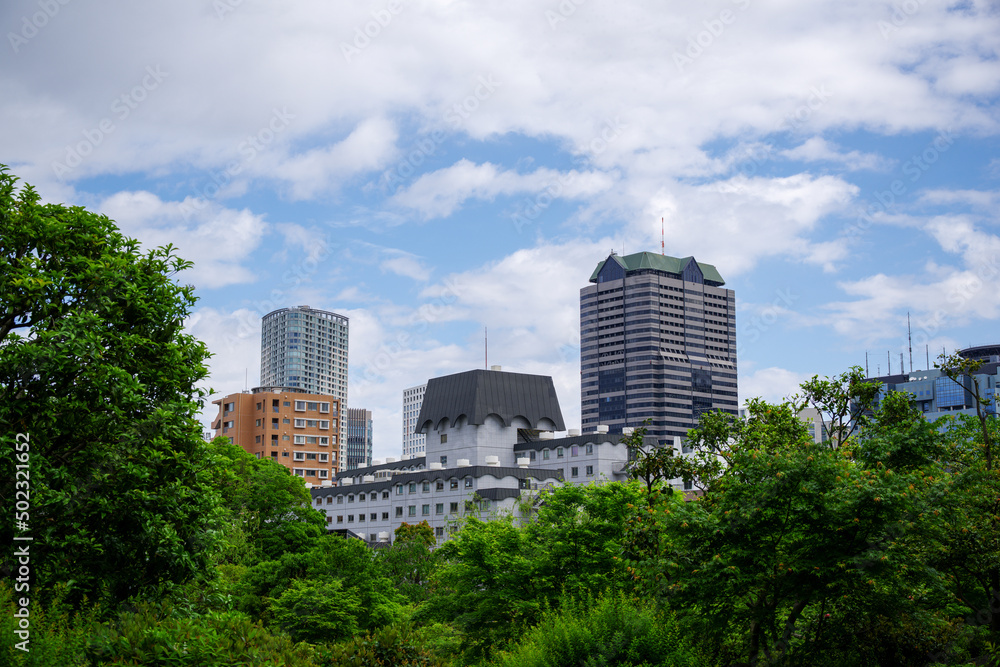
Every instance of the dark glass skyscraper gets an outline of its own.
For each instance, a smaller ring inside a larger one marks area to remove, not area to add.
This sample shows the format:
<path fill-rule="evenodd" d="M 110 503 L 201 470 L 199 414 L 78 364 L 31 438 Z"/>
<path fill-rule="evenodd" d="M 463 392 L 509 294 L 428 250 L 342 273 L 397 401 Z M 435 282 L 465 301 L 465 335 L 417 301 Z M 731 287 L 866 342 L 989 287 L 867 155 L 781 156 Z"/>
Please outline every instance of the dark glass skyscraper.
<path fill-rule="evenodd" d="M 583 430 L 592 431 L 597 425 L 608 425 L 610 433 L 620 433 L 623 427 L 640 427 L 646 419 L 651 419 L 648 432 L 665 444 L 696 426 L 702 413 L 717 410 L 738 414 L 735 308 L 735 292 L 724 288 L 724 281 L 714 266 L 696 262 L 693 257 L 677 258 L 645 252 L 622 256 L 613 253 L 597 265 L 586 287 L 581 289 L 581 409 Z"/>

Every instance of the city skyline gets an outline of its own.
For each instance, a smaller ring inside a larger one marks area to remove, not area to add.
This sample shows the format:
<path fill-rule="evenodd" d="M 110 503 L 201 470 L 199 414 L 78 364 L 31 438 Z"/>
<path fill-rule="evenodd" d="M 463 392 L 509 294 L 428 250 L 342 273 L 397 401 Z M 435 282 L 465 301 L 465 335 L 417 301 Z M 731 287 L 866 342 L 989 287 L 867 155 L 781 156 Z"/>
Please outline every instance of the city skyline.
<path fill-rule="evenodd" d="M 205 386 L 223 395 L 259 385 L 261 318 L 272 311 L 305 304 L 350 318 L 349 402 L 374 413 L 374 458 L 400 455 L 401 391 L 451 373 L 492 366 L 552 377 L 569 426 L 581 425 L 579 289 L 611 249 L 623 257 L 643 250 L 715 265 L 735 292 L 739 398 L 781 399 L 814 374 L 835 375 L 871 356 L 870 372 L 906 350 L 909 312 L 916 365 L 939 352 L 995 342 L 1000 310 L 1000 236 L 995 213 L 1000 196 L 1000 16 L 988 2 L 779 3 L 768 0 L 722 0 L 708 3 L 444 2 L 294 3 L 181 0 L 169 3 L 44 3 L 15 0 L 0 7 L 6 66 L 0 70 L 0 161 L 49 200 L 106 214 L 146 248 L 170 244 L 195 266 L 175 277 L 200 297 L 185 327 L 213 352 Z"/>

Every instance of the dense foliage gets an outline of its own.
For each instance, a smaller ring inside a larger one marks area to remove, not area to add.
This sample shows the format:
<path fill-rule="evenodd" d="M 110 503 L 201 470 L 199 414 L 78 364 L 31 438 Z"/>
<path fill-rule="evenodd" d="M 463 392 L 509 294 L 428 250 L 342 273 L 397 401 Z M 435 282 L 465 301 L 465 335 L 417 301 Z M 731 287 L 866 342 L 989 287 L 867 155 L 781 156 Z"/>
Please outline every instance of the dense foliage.
<path fill-rule="evenodd" d="M 976 362 L 944 356 L 940 367 L 975 398 L 976 413 L 927 423 L 903 394 L 882 394 L 856 370 L 803 384 L 801 397 L 778 405 L 752 399 L 745 419 L 707 413 L 689 437 L 695 455 L 644 446 L 642 428 L 630 436 L 632 483 L 606 482 L 524 494 L 515 512 L 485 521 L 472 514 L 457 522 L 440 546 L 427 523 L 401 527 L 392 546 L 378 549 L 327 532 L 301 480 L 270 460 L 260 461 L 222 440 L 203 443 L 194 417 L 202 397 L 194 384 L 205 376 L 206 349 L 181 329 L 195 297 L 173 279 L 187 264 L 166 247 L 143 253 L 105 218 L 79 209 L 43 204 L 0 166 L 0 457 L 8 474 L 0 477 L 0 499 L 13 508 L 18 481 L 30 481 L 30 518 L 22 527 L 3 522 L 0 663 L 7 665 L 258 665 L 325 666 L 602 665 L 1000 665 L 1000 487 L 992 397 L 975 383 Z M 12 590 L 14 529 L 32 537 L 30 590 Z M 821 410 L 832 425 L 833 441 L 815 442 L 797 415 L 806 404 Z M 25 623 L 30 626 L 30 653 L 14 646 Z M 10 475 L 26 451 L 31 477 Z M 683 494 L 668 484 L 681 478 L 697 492 Z M 23 618 L 24 596 L 30 596 L 28 621 Z"/>

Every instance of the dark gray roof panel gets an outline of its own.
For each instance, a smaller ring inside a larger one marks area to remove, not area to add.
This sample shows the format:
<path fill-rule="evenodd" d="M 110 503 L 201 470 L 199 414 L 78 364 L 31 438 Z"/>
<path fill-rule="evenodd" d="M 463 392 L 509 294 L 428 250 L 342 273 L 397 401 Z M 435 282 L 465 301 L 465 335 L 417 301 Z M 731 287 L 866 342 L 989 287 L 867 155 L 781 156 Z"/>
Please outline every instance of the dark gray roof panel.
<path fill-rule="evenodd" d="M 431 379 L 428 382 L 415 432 L 420 433 L 426 427 L 431 428 L 446 417 L 452 425 L 461 416 L 465 416 L 469 424 L 482 425 L 489 414 L 497 414 L 508 427 L 513 417 L 522 416 L 536 429 L 543 418 L 551 420 L 556 431 L 566 430 L 552 377 L 479 369 Z"/>

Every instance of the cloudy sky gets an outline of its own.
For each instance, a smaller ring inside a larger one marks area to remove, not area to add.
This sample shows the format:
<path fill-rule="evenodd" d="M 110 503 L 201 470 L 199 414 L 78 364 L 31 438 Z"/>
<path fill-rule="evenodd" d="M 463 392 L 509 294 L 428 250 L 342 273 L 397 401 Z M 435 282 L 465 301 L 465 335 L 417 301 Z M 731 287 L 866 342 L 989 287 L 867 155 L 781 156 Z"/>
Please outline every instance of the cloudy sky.
<path fill-rule="evenodd" d="M 196 285 L 200 300 L 188 327 L 213 350 L 211 388 L 228 394 L 259 378 L 259 317 L 273 309 L 304 303 L 350 317 L 350 405 L 374 410 L 376 458 L 400 454 L 402 391 L 431 377 L 484 366 L 484 327 L 489 331 L 489 364 L 554 376 L 567 424 L 579 425 L 579 290 L 608 252 L 659 251 L 663 218 L 666 253 L 714 264 L 736 294 L 741 397 L 781 398 L 812 374 L 832 375 L 869 358 L 870 372 L 898 370 L 911 314 L 916 369 L 945 349 L 1000 340 L 1000 232 L 996 213 L 1000 199 L 1000 9 L 994 0 L 809 1 L 379 0 L 339 4 L 316 0 L 172 0 L 168 2 L 9 0 L 0 9 L 0 160 L 49 200 L 84 206 L 106 214 L 149 247 L 172 242 L 196 266 L 180 279 Z"/>

